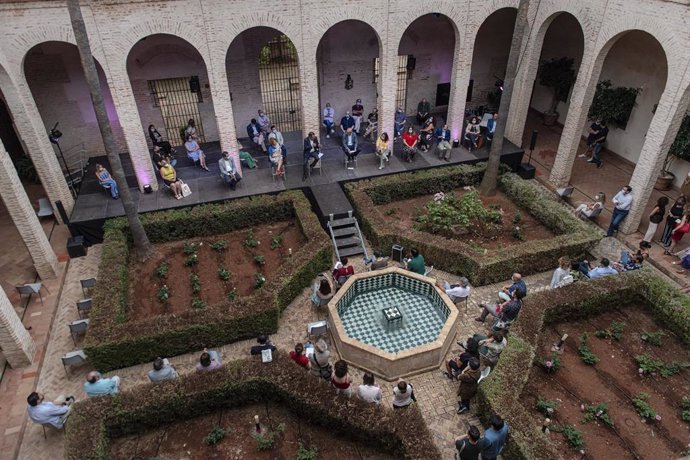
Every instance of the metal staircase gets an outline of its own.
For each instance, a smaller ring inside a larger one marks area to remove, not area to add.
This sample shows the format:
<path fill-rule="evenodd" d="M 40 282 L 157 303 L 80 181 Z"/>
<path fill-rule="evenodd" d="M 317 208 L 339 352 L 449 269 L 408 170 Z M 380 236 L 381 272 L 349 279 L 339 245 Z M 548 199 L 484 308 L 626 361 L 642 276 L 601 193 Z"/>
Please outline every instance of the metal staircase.
<path fill-rule="evenodd" d="M 368 255 L 364 244 L 364 240 L 359 227 L 357 219 L 352 215 L 352 211 L 348 211 L 347 217 L 341 218 L 335 218 L 333 214 L 329 214 L 329 219 L 327 224 L 335 250 L 336 256 L 339 260 L 341 257 L 362 254 L 367 259 Z"/>

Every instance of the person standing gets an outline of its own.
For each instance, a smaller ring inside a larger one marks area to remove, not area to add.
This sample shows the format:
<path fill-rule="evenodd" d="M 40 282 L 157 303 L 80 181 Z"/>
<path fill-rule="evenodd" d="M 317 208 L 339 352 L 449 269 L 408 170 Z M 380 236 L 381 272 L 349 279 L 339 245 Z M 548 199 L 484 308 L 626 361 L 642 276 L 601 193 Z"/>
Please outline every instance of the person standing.
<path fill-rule="evenodd" d="M 394 139 L 396 140 L 402 135 L 400 134 L 404 132 L 404 128 L 406 123 L 406 114 L 402 106 L 399 106 L 395 114 L 394 121 L 395 121 L 394 126 Z"/>
<path fill-rule="evenodd" d="M 417 116 L 416 114 L 417 121 L 420 126 L 428 119 L 430 112 L 430 104 L 426 98 L 424 98 L 418 103 L 417 112 Z"/>
<path fill-rule="evenodd" d="M 379 158 L 380 164 L 378 169 L 380 170 L 384 169 L 385 162 L 389 161 L 391 154 L 390 142 L 388 134 L 384 132 L 378 137 L 376 144 L 376 154 Z"/>
<path fill-rule="evenodd" d="M 355 104 L 351 107 L 352 112 L 352 116 L 354 119 L 355 124 L 354 125 L 354 130 L 358 136 L 360 133 L 361 121 L 362 121 L 364 109 L 362 103 L 362 99 L 357 99 Z"/>
<path fill-rule="evenodd" d="M 662 196 L 657 201 L 656 205 L 649 216 L 649 224 L 646 232 L 642 240 L 639 244 L 640 248 L 651 248 L 651 243 L 657 230 L 659 224 L 663 219 L 666 212 L 666 206 L 668 205 L 669 201 L 668 197 Z"/>
<path fill-rule="evenodd" d="M 482 460 L 495 460 L 501 453 L 505 445 L 509 431 L 508 423 L 504 422 L 502 418 L 496 414 L 492 414 L 490 418 L 491 426 L 485 431 L 484 438 L 484 443 L 482 447 L 481 454 Z"/>
<path fill-rule="evenodd" d="M 320 151 L 319 141 L 314 132 L 309 132 L 308 137 L 304 139 L 303 152 L 303 181 L 307 180 L 310 173 L 323 155 Z"/>
<path fill-rule="evenodd" d="M 499 115 L 496 111 L 493 115 L 487 122 L 486 131 L 486 138 L 487 142 L 491 142 L 493 138 L 495 132 L 496 126 L 497 121 L 499 117 Z"/>
<path fill-rule="evenodd" d="M 587 143 L 587 147 L 586 151 L 577 156 L 584 157 L 588 154 L 587 153 L 591 151 L 594 145 L 595 141 L 599 136 L 599 132 L 602 130 L 601 121 L 597 119 L 597 120 L 593 122 L 590 126 L 588 131 L 588 135 L 586 143 Z"/>
<path fill-rule="evenodd" d="M 614 207 L 611 222 L 607 231 L 606 236 L 609 237 L 613 236 L 614 232 L 617 232 L 620 224 L 627 216 L 630 210 L 633 200 L 631 185 L 627 185 L 614 196 L 613 200 Z"/>
<path fill-rule="evenodd" d="M 458 452 L 458 456 L 459 460 L 477 460 L 484 445 L 483 440 L 481 437 L 479 429 L 475 425 L 470 425 L 467 435 L 460 436 L 455 439 L 454 444 Z"/>
<path fill-rule="evenodd" d="M 323 111 L 323 125 L 326 129 L 326 137 L 330 139 L 330 134 L 333 134 L 335 132 L 334 127 L 334 122 L 335 110 L 331 106 L 331 104 L 327 102 L 325 107 Z"/>
<path fill-rule="evenodd" d="M 678 223 L 677 220 L 681 219 L 684 213 L 686 203 L 686 199 L 684 195 L 680 195 L 676 200 L 673 205 L 670 209 L 666 219 L 665 227 L 660 242 L 665 246 L 670 245 L 671 239 L 671 234 L 673 230 Z"/>
<path fill-rule="evenodd" d="M 603 163 L 601 159 L 600 160 L 601 151 L 606 140 L 609 130 L 605 123 L 601 122 L 601 128 L 598 133 L 594 141 L 592 149 L 592 158 L 588 162 L 592 163 L 597 165 L 597 169 L 601 167 Z"/>
<path fill-rule="evenodd" d="M 684 215 L 680 221 L 675 227 L 671 234 L 671 242 L 669 246 L 665 247 L 664 255 L 672 255 L 678 242 L 681 240 L 686 233 L 690 232 L 690 222 L 688 222 L 688 215 Z"/>
<path fill-rule="evenodd" d="M 480 361 L 476 358 L 471 358 L 469 361 L 469 366 L 462 371 L 458 378 L 460 381 L 460 385 L 457 392 L 459 399 L 457 413 L 460 414 L 469 410 L 470 408 L 470 400 L 476 395 L 478 387 L 478 382 L 480 375 Z"/>

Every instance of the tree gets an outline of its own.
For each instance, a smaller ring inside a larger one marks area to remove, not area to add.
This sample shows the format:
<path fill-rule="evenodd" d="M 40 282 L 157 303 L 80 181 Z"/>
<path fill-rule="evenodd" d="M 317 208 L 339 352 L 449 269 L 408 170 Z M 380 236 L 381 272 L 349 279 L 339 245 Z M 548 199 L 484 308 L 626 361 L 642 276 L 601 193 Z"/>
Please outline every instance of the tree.
<path fill-rule="evenodd" d="M 134 246 L 137 257 L 144 260 L 151 256 L 154 251 L 140 220 L 129 189 L 127 186 L 124 172 L 116 146 L 111 126 L 107 115 L 95 62 L 91 51 L 88 37 L 80 6 L 80 0 L 67 0 L 67 5 L 85 77 L 90 93 L 100 131 L 103 139 L 106 152 L 111 168 L 111 173 L 118 186 L 123 205 L 133 239 Z"/>
<path fill-rule="evenodd" d="M 504 89 L 498 111 L 501 116 L 497 122 L 490 150 L 487 167 L 481 183 L 479 187 L 480 195 L 485 196 L 490 196 L 495 194 L 497 185 L 501 153 L 502 153 L 506 123 L 509 116 L 510 102 L 512 95 L 523 39 L 527 23 L 527 13 L 529 4 L 529 0 L 520 0 L 511 45 L 504 81 Z"/>
<path fill-rule="evenodd" d="M 561 57 L 543 61 L 540 65 L 539 70 L 539 83 L 544 86 L 549 87 L 552 91 L 552 99 L 547 113 L 555 114 L 559 101 L 567 99 L 569 88 L 575 80 L 576 76 L 573 66 L 574 64 L 574 59 L 565 57 Z"/>

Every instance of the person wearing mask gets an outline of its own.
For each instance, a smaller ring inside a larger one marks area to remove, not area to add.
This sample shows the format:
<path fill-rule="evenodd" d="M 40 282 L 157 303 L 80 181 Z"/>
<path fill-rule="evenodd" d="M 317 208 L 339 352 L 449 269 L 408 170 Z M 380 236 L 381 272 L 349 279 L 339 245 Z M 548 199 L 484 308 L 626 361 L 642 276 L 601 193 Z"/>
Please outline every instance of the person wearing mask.
<path fill-rule="evenodd" d="M 162 136 L 153 124 L 150 124 L 148 128 L 148 133 L 154 147 L 159 146 L 165 154 L 169 156 L 173 155 L 175 152 L 170 143 L 164 140 Z"/>
<path fill-rule="evenodd" d="M 489 143 L 493 140 L 494 132 L 495 134 L 496 124 L 500 115 L 497 112 L 492 115 L 494 116 L 487 121 L 486 134 L 486 139 Z"/>
<path fill-rule="evenodd" d="M 424 152 L 428 151 L 433 141 L 433 136 L 435 129 L 434 121 L 433 117 L 430 117 L 425 120 L 423 125 L 420 131 L 420 149 Z"/>
<path fill-rule="evenodd" d="M 183 198 L 182 191 L 182 186 L 176 174 L 176 170 L 164 159 L 162 161 L 162 165 L 159 171 L 162 178 L 164 182 L 170 189 L 178 200 Z"/>
<path fill-rule="evenodd" d="M 330 138 L 330 134 L 335 134 L 334 125 L 335 110 L 331 106 L 331 104 L 327 102 L 325 107 L 323 111 L 323 125 L 326 129 L 326 138 Z"/>
<path fill-rule="evenodd" d="M 587 218 L 592 218 L 597 210 L 603 208 L 605 201 L 605 195 L 603 192 L 599 192 L 595 197 L 593 202 L 580 204 L 575 210 L 576 216 L 582 219 Z"/>
<path fill-rule="evenodd" d="M 430 105 L 429 101 L 424 97 L 418 104 L 416 117 L 417 121 L 420 126 L 429 118 L 430 110 Z"/>
<path fill-rule="evenodd" d="M 303 143 L 303 181 L 307 180 L 311 172 L 323 155 L 320 151 L 320 146 L 319 141 L 314 132 L 309 132 Z"/>
<path fill-rule="evenodd" d="M 441 127 L 437 128 L 435 132 L 435 136 L 437 140 L 437 148 L 439 159 L 443 159 L 448 162 L 451 156 L 451 145 L 450 141 L 451 137 L 451 133 L 446 123 Z"/>
<path fill-rule="evenodd" d="M 242 179 L 238 172 L 236 168 L 233 160 L 230 155 L 228 151 L 223 151 L 221 157 L 219 161 L 219 166 L 220 174 L 226 184 L 228 184 L 232 190 L 236 190 L 236 184 Z"/>
<path fill-rule="evenodd" d="M 349 111 L 347 111 L 345 115 L 341 118 L 340 127 L 343 133 L 343 137 L 347 133 L 348 129 L 354 129 L 355 125 L 355 119 L 351 116 Z"/>
<path fill-rule="evenodd" d="M 287 163 L 287 150 L 284 144 L 284 139 L 282 134 L 275 125 L 271 125 L 270 132 L 268 136 L 268 140 L 270 144 L 271 139 L 275 139 L 281 150 L 282 155 L 283 159 L 283 163 Z"/>
<path fill-rule="evenodd" d="M 113 199 L 119 199 L 119 192 L 117 184 L 108 171 L 100 164 L 96 164 L 96 169 L 95 174 L 98 179 L 101 186 L 109 190 Z"/>
<path fill-rule="evenodd" d="M 357 99 L 355 104 L 351 107 L 352 112 L 351 112 L 355 122 L 354 126 L 354 130 L 358 136 L 360 133 L 361 123 L 363 116 L 363 112 L 364 110 L 361 99 Z"/>
<path fill-rule="evenodd" d="M 477 117 L 472 117 L 466 127 L 465 132 L 465 139 L 469 142 L 468 146 L 468 150 L 471 151 L 473 146 L 476 149 L 478 146 L 478 141 L 480 133 L 479 121 Z"/>
<path fill-rule="evenodd" d="M 269 118 L 266 113 L 259 109 L 258 112 L 257 122 L 261 130 L 264 135 L 268 135 L 270 131 L 271 123 Z"/>
<path fill-rule="evenodd" d="M 627 216 L 633 203 L 632 189 L 630 185 L 626 185 L 623 189 L 616 194 L 612 200 L 614 207 L 611 221 L 606 234 L 607 238 L 613 236 L 614 232 L 618 231 L 619 226 Z"/>
<path fill-rule="evenodd" d="M 396 141 L 405 130 L 406 118 L 406 114 L 402 106 L 399 106 L 395 114 L 394 121 L 394 137 Z"/>
<path fill-rule="evenodd" d="M 403 139 L 403 161 L 412 162 L 417 152 L 417 148 L 419 141 L 419 136 L 414 130 L 411 125 L 402 137 Z"/>
<path fill-rule="evenodd" d="M 662 196 L 657 201 L 656 205 L 649 215 L 649 224 L 645 234 L 642 240 L 639 244 L 640 248 L 645 249 L 651 248 L 651 241 L 653 240 L 659 224 L 663 219 L 666 213 L 666 208 L 669 203 L 668 197 Z"/>
<path fill-rule="evenodd" d="M 252 118 L 250 124 L 246 127 L 248 136 L 255 144 L 261 148 L 264 153 L 267 149 L 264 141 L 265 139 L 260 126 L 255 118 Z"/>
<path fill-rule="evenodd" d="M 385 163 L 390 160 L 391 152 L 390 142 L 388 134 L 385 132 L 378 137 L 376 144 L 376 154 L 380 161 L 380 164 L 378 168 L 380 170 L 384 169 Z"/>
<path fill-rule="evenodd" d="M 354 133 L 352 128 L 350 126 L 345 133 L 342 140 L 342 147 L 344 152 L 346 156 L 346 165 L 348 169 L 355 169 L 350 165 L 355 159 L 361 150 L 358 146 L 357 135 Z"/>
<path fill-rule="evenodd" d="M 601 167 L 603 163 L 600 157 L 603 146 L 606 141 L 609 130 L 605 123 L 601 121 L 601 128 L 596 136 L 592 149 L 592 158 L 588 162 L 596 165 L 597 169 Z"/>
<path fill-rule="evenodd" d="M 200 167 L 205 170 L 209 171 L 205 161 L 206 157 L 203 151 L 196 140 L 196 137 L 192 135 L 189 135 L 185 144 L 186 149 L 188 158 L 192 160 L 195 164 L 198 162 Z"/>
<path fill-rule="evenodd" d="M 153 149 L 153 153 L 152 155 L 154 163 L 160 168 L 162 160 L 165 159 L 174 166 L 178 163 L 170 154 L 166 154 L 160 146 L 155 145 Z"/>
<path fill-rule="evenodd" d="M 681 219 L 685 212 L 686 199 L 684 195 L 680 195 L 676 200 L 673 205 L 669 210 L 664 229 L 660 242 L 665 246 L 670 245 L 671 239 L 671 233 L 678 223 L 677 221 Z"/>

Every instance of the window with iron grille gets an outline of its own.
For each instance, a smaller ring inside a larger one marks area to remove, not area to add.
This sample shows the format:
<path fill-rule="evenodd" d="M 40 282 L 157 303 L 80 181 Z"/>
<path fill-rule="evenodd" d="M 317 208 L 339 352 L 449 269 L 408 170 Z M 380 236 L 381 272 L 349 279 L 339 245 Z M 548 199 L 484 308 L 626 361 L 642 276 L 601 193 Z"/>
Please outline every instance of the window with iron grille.
<path fill-rule="evenodd" d="M 402 107 L 406 110 L 407 94 L 407 82 L 410 77 L 407 67 L 408 55 L 399 55 L 398 59 L 396 99 L 396 107 Z M 380 73 L 380 60 L 378 57 L 374 59 L 373 65 L 374 79 L 374 84 L 378 84 L 378 81 Z"/>
<path fill-rule="evenodd" d="M 204 132 L 198 104 L 203 102 L 198 76 L 187 77 L 152 80 L 148 81 L 148 85 L 154 107 L 160 108 L 168 139 L 174 146 L 180 141 L 184 142 L 183 132 L 187 125 L 189 119 L 194 119 L 199 142 L 205 142 Z"/>
<path fill-rule="evenodd" d="M 297 52 L 291 41 L 284 35 L 281 35 L 270 41 L 259 51 L 259 74 L 261 94 L 264 112 L 268 115 L 272 123 L 278 126 L 281 131 L 299 131 L 301 127 L 301 98 L 299 68 Z"/>

